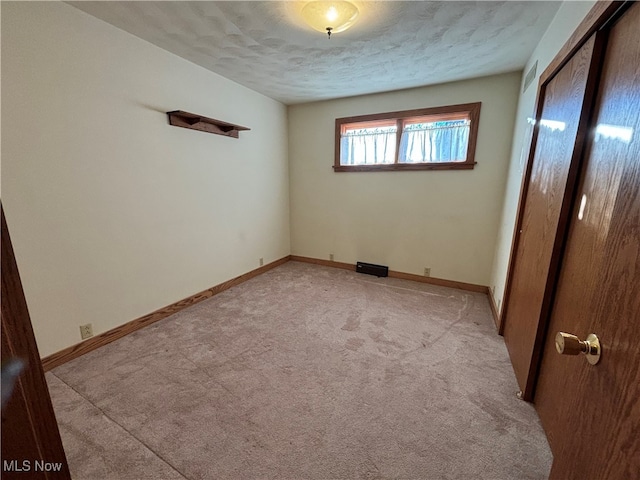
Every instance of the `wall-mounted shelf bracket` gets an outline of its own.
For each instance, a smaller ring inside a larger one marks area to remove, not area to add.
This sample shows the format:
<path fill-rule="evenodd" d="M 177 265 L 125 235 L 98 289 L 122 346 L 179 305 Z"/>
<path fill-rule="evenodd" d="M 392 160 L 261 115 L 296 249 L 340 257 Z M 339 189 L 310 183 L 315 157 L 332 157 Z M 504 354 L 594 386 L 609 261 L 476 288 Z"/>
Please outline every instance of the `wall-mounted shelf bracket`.
<path fill-rule="evenodd" d="M 239 138 L 239 131 L 251 130 L 249 128 L 233 124 L 183 111 L 178 110 L 176 111 L 167 112 L 170 125 L 221 135 L 235 138 Z"/>

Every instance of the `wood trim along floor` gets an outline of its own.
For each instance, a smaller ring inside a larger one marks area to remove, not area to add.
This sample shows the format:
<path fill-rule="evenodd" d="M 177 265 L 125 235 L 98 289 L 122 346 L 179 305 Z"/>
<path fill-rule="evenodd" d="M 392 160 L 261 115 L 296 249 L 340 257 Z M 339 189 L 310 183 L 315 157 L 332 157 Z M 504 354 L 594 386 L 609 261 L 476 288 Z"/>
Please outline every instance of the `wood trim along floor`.
<path fill-rule="evenodd" d="M 165 318 L 181 310 L 213 296 L 289 261 L 295 261 L 355 271 L 355 264 L 346 263 L 293 255 L 289 255 L 280 259 L 210 288 L 136 319 L 102 333 L 43 358 L 42 362 L 44 371 L 48 371 L 93 350 L 116 340 Z M 403 279 L 464 290 L 488 294 L 491 308 L 495 319 L 497 319 L 497 314 L 488 287 L 479 285 L 405 273 L 389 270 L 389 277 Z"/>
<path fill-rule="evenodd" d="M 133 332 L 167 317 L 174 313 L 213 296 L 289 261 L 290 256 L 286 256 L 280 259 L 222 283 L 155 311 L 95 336 L 80 343 L 66 348 L 42 359 L 44 371 L 48 371 L 82 355 L 125 336 Z"/>
<path fill-rule="evenodd" d="M 301 256 L 291 255 L 290 258 L 291 261 L 295 261 L 313 264 L 331 267 L 354 271 L 356 270 L 356 265 L 347 263 L 333 261 Z"/>
<path fill-rule="evenodd" d="M 468 283 L 449 280 L 432 277 L 426 277 L 421 275 L 398 272 L 390 270 L 389 273 L 389 277 L 409 280 L 441 286 L 482 293 L 488 293 L 488 287 L 486 286 Z"/>
<path fill-rule="evenodd" d="M 409 280 L 441 286 L 482 293 L 490 292 L 487 286 L 473 284 L 431 277 L 427 277 L 419 275 L 389 270 L 389 277 Z M 350 264 L 346 263 L 301 256 L 291 255 L 290 260 L 326 266 L 355 271 L 356 267 L 355 264 Z"/>
<path fill-rule="evenodd" d="M 489 303 L 496 327 L 499 331 L 501 322 L 500 321 L 500 316 L 495 300 L 493 292 L 490 289 L 487 293 L 488 299 L 489 299 Z"/>

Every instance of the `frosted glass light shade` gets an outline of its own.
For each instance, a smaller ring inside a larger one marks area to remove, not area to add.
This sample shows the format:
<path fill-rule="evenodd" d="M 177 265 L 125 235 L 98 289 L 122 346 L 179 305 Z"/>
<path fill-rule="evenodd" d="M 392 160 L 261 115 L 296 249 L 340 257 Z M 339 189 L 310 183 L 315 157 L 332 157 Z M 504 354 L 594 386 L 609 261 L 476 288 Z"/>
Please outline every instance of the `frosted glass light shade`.
<path fill-rule="evenodd" d="M 328 31 L 335 33 L 341 32 L 349 28 L 356 20 L 359 12 L 356 6 L 347 1 L 323 1 L 319 0 L 310 2 L 304 6 L 301 13 L 306 22 L 315 30 L 326 33 Z"/>

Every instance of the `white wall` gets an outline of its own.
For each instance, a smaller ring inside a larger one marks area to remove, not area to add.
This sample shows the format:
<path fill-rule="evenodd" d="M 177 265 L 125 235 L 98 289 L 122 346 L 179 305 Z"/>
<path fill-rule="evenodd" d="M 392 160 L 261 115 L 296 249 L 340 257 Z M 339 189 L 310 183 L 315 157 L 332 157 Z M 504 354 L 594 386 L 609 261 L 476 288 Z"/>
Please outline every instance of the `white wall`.
<path fill-rule="evenodd" d="M 336 261 L 352 263 L 363 261 L 388 265 L 393 270 L 422 275 L 425 267 L 430 267 L 432 277 L 488 285 L 503 197 L 521 74 L 517 72 L 452 83 L 394 92 L 289 106 L 289 150 L 291 213 L 291 254 L 327 259 L 332 252 Z M 474 170 L 394 172 L 333 172 L 335 119 L 340 117 L 472 102 L 482 101 L 476 156 L 477 165 Z"/>
<path fill-rule="evenodd" d="M 290 254 L 286 106 L 212 73 L 62 3 L 2 3 L 2 198 L 41 355 L 45 356 L 80 341 L 78 325 L 91 322 L 97 334 L 258 267 L 260 256 L 267 263 Z M 251 127 L 236 139 L 168 126 L 165 112 L 176 108 Z"/>
<path fill-rule="evenodd" d="M 526 75 L 537 60 L 536 77 L 525 92 L 520 94 L 518 105 L 512 150 L 506 189 L 505 193 L 496 249 L 489 286 L 494 289 L 494 298 L 499 309 L 501 311 L 512 239 L 517 212 L 517 207 L 525 163 L 528 152 L 528 139 L 527 145 L 523 145 L 523 141 L 527 127 L 527 118 L 534 116 L 535 102 L 539 76 L 547 67 L 594 4 L 594 1 L 565 1 L 560 7 L 554 19 L 528 61 L 524 71 Z M 524 85 L 520 86 L 521 93 Z"/>

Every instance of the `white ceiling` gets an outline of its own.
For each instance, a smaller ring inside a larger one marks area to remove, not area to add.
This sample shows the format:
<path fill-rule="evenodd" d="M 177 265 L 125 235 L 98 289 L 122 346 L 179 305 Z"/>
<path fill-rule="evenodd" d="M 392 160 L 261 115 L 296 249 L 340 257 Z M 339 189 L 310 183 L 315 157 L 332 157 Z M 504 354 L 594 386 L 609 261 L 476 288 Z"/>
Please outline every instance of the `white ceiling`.
<path fill-rule="evenodd" d="M 352 1 L 360 8 L 360 17 L 353 27 L 328 39 L 325 34 L 314 31 L 303 22 L 299 11 L 306 2 L 290 1 L 160 1 L 113 1 L 69 2 L 73 6 L 214 72 L 282 102 L 290 104 L 407 88 L 458 80 L 522 69 L 562 2 L 530 1 Z"/>

